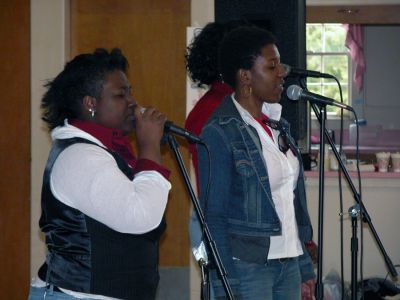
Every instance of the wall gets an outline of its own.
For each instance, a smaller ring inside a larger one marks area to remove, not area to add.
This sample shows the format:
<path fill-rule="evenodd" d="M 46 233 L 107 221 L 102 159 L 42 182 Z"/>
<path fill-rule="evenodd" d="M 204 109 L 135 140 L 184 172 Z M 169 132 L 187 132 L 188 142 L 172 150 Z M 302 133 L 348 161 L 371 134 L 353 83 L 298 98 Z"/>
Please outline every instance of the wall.
<path fill-rule="evenodd" d="M 400 210 L 399 193 L 400 195 L 400 177 L 395 178 L 362 178 L 362 200 L 367 211 L 372 219 L 372 223 L 388 254 L 394 264 L 400 264 L 400 254 L 399 250 L 400 240 L 400 235 L 396 232 L 400 227 L 400 218 L 397 217 Z M 340 273 L 340 256 L 339 195 L 338 180 L 336 175 L 326 178 L 325 183 L 324 211 L 323 252 L 323 274 L 326 275 L 329 271 L 333 269 Z M 366 223 L 363 224 L 364 242 L 364 278 L 377 276 L 383 278 L 387 275 L 387 269 L 383 257 L 380 252 Z M 349 208 L 355 204 L 354 199 L 346 182 L 343 181 L 344 241 L 344 276 L 346 281 L 351 281 L 351 263 L 350 240 L 352 233 L 351 220 L 347 212 Z M 319 182 L 317 174 L 307 176 L 306 184 L 309 210 L 314 230 L 314 240 L 318 242 L 318 229 L 319 187 Z M 355 176 L 351 177 L 358 191 L 358 182 Z M 360 243 L 361 241 L 361 236 L 358 230 L 358 237 Z M 358 250 L 361 251 L 361 242 Z M 361 226 L 360 220 L 357 226 Z M 360 257 L 360 251 L 357 256 Z"/>
<path fill-rule="evenodd" d="M 365 26 L 365 54 L 367 65 L 364 81 L 364 117 L 367 121 L 369 125 L 381 125 L 385 128 L 395 128 L 400 129 L 400 124 L 399 111 L 400 111 L 398 70 L 400 69 L 400 25 L 395 26 Z"/>
<path fill-rule="evenodd" d="M 40 200 L 42 177 L 45 164 L 51 143 L 48 132 L 41 120 L 40 101 L 44 91 L 43 85 L 47 80 L 55 77 L 62 69 L 66 60 L 69 55 L 68 20 L 69 4 L 69 0 L 36 0 L 31 2 L 31 117 L 31 133 L 32 137 L 31 144 L 31 155 L 32 157 L 31 168 L 31 273 L 32 277 L 36 275 L 38 267 L 42 264 L 45 257 L 45 248 L 42 235 L 38 226 L 38 222 L 40 215 Z"/>

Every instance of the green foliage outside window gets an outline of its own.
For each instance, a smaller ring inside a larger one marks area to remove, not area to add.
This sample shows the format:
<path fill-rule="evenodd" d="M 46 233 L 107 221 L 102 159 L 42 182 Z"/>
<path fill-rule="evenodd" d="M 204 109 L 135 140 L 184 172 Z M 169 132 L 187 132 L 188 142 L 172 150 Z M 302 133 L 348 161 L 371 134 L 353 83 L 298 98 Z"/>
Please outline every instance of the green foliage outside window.
<path fill-rule="evenodd" d="M 330 74 L 336 77 L 341 84 L 344 103 L 349 104 L 349 80 L 350 62 L 348 50 L 344 45 L 346 32 L 342 24 L 310 24 L 306 24 L 306 39 L 307 61 L 307 69 Z M 341 102 L 339 89 L 336 82 L 332 79 L 308 78 L 307 83 L 308 88 L 311 92 L 323 95 Z M 339 109 L 333 106 L 327 106 L 327 113 L 334 115 L 339 115 Z"/>

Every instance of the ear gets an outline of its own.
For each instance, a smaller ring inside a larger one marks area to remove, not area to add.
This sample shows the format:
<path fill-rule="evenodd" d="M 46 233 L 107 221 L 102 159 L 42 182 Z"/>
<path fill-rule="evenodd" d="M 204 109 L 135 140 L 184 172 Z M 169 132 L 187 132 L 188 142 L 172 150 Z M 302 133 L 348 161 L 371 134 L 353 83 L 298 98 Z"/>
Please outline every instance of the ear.
<path fill-rule="evenodd" d="M 96 108 L 97 102 L 96 98 L 86 95 L 88 96 L 84 96 L 82 103 L 83 107 L 84 110 L 89 111 L 94 110 L 95 112 Z"/>
<path fill-rule="evenodd" d="M 251 74 L 250 70 L 243 69 L 239 69 L 238 72 L 238 81 L 240 85 L 249 85 L 251 80 Z"/>

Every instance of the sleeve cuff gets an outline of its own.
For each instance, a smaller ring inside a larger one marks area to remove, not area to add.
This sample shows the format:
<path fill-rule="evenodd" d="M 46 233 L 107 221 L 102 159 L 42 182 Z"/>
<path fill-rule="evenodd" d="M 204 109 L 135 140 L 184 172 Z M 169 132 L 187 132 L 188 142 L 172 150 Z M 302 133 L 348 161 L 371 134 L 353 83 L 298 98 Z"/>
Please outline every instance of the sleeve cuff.
<path fill-rule="evenodd" d="M 156 171 L 160 173 L 166 180 L 169 180 L 170 174 L 170 170 L 169 170 L 155 162 L 151 160 L 147 159 L 139 159 L 136 164 L 134 172 L 135 174 L 140 172 L 143 171 Z"/>
<path fill-rule="evenodd" d="M 311 258 L 306 250 L 304 250 L 304 246 L 302 251 L 306 251 L 300 256 L 299 257 L 299 264 L 301 276 L 301 281 L 302 283 L 307 281 L 316 277 L 314 270 L 313 265 Z"/>

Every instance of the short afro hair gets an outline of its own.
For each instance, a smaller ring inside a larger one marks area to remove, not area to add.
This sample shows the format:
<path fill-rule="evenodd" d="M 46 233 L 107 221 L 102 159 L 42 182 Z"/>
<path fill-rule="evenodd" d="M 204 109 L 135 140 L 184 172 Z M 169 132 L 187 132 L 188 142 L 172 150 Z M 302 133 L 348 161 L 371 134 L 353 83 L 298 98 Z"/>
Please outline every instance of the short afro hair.
<path fill-rule="evenodd" d="M 100 98 L 105 78 L 108 73 L 119 70 L 125 73 L 129 64 L 119 48 L 114 48 L 109 53 L 106 49 L 98 48 L 93 53 L 81 54 L 77 56 L 67 63 L 62 71 L 52 80 L 45 84 L 47 91 L 43 97 L 41 103 L 41 107 L 43 110 L 42 120 L 46 122 L 50 130 L 63 125 L 66 118 L 81 118 L 82 100 L 85 96 L 91 96 L 95 98 Z"/>
<path fill-rule="evenodd" d="M 220 68 L 223 80 L 233 88 L 236 88 L 236 74 L 239 69 L 244 69 L 249 70 L 253 65 L 255 60 L 261 53 L 262 48 L 268 45 L 276 43 L 276 40 L 272 33 L 264 29 L 253 26 L 244 26 L 236 29 L 227 34 L 223 40 L 220 47 L 219 56 Z"/>

